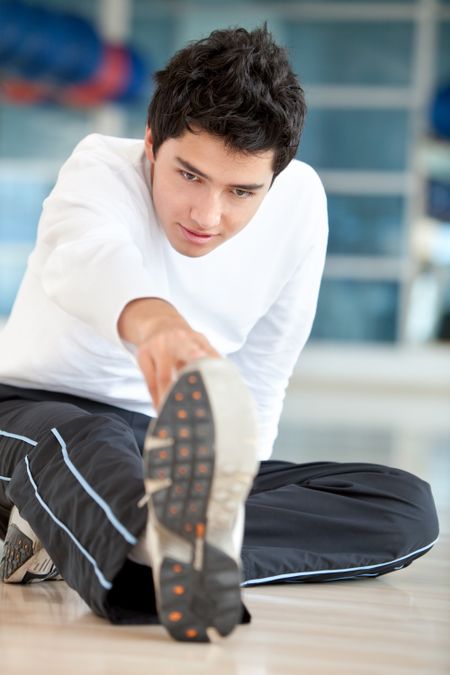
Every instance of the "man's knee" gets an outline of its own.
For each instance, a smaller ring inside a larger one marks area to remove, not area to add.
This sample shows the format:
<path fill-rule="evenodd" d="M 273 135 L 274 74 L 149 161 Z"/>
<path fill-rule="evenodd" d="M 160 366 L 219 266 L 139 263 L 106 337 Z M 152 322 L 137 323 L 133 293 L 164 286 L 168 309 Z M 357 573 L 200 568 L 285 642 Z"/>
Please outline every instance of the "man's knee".
<path fill-rule="evenodd" d="M 398 536 L 402 551 L 408 553 L 416 551 L 420 554 L 421 550 L 433 544 L 437 539 L 439 532 L 439 526 L 437 513 L 430 485 L 418 477 L 408 472 L 398 470 L 398 475 L 397 488 L 398 486 L 396 517 L 392 520 L 398 530 Z"/>
<path fill-rule="evenodd" d="M 81 461 L 85 465 L 96 466 L 101 457 L 103 461 L 107 456 L 112 461 L 128 461 L 130 457 L 141 457 L 132 428 L 117 414 L 88 414 L 80 416 L 76 416 L 57 426 L 51 430 L 52 439 L 47 439 L 54 450 L 70 457 L 75 462 Z"/>

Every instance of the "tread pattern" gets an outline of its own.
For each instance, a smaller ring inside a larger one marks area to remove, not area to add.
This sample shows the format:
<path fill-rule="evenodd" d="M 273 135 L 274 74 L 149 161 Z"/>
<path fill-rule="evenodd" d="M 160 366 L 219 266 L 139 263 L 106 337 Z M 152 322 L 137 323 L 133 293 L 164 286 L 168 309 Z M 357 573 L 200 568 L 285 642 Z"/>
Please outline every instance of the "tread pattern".
<path fill-rule="evenodd" d="M 6 581 L 16 573 L 18 569 L 34 556 L 33 544 L 32 540 L 20 531 L 15 524 L 10 524 L 7 533 L 4 545 L 3 555 L 0 568 L 2 580 Z"/>
<path fill-rule="evenodd" d="M 15 523 L 10 523 L 5 540 L 4 545 L 3 556 L 0 563 L 0 579 L 7 583 L 19 583 L 23 584 L 41 581 L 57 579 L 61 578 L 58 571 L 38 540 L 34 541 L 20 530 Z"/>
<path fill-rule="evenodd" d="M 193 544 L 199 526 L 205 526 L 206 513 L 214 469 L 214 428 L 211 411 L 203 383 L 198 372 L 181 377 L 171 394 L 151 434 L 161 440 L 168 438 L 168 446 L 150 451 L 145 456 L 146 477 L 156 481 L 171 480 L 171 486 L 155 493 L 152 498 L 155 512 L 159 521 L 167 528 Z"/>
<path fill-rule="evenodd" d="M 151 449 L 144 454 L 145 474 L 157 486 L 160 481 L 170 481 L 170 485 L 150 493 L 154 512 L 165 531 L 180 537 L 191 546 L 191 559 L 188 563 L 168 557 L 162 561 L 157 592 L 160 619 L 174 639 L 182 641 L 209 642 L 207 628 L 214 627 L 223 636 L 228 635 L 240 620 L 241 614 L 240 587 L 240 571 L 236 561 L 207 542 L 207 513 L 214 473 L 214 421 L 206 390 L 200 372 L 192 371 L 181 376 L 170 393 L 159 417 L 150 429 L 149 449 L 153 437 L 162 442 L 167 438 L 167 445 Z"/>

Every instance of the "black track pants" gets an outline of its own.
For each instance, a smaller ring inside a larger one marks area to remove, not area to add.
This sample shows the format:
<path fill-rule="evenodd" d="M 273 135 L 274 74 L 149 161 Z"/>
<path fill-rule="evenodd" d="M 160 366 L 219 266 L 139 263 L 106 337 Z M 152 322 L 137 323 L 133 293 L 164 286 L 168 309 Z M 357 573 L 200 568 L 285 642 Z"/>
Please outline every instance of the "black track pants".
<path fill-rule="evenodd" d="M 147 509 L 137 505 L 144 492 L 141 453 L 149 417 L 83 398 L 56 393 L 0 385 L 0 537 L 4 537 L 11 508 L 14 503 L 41 540 L 67 583 L 78 592 L 96 614 L 121 623 L 156 623 L 157 619 L 151 569 L 129 561 L 127 556 L 145 528 Z M 431 548 L 438 536 L 438 521 L 429 485 L 410 473 L 373 464 L 322 462 L 297 465 L 289 462 L 269 461 L 262 463 L 246 505 L 246 525 L 242 557 L 245 586 L 269 583 L 319 581 L 380 575 L 404 567 Z"/>

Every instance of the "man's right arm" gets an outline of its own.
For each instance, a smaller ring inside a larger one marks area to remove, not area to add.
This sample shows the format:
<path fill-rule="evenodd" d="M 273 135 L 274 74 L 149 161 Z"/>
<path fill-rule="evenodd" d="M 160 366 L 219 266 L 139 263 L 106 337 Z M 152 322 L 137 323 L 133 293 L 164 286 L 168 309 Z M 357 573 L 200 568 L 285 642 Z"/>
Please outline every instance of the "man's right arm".
<path fill-rule="evenodd" d="M 179 370 L 197 359 L 205 356 L 220 357 L 219 353 L 212 347 L 204 335 L 195 331 L 170 303 L 158 298 L 139 298 L 128 303 L 121 313 L 117 325 L 119 335 L 124 340 L 132 344 L 137 348 L 136 355 L 139 366 L 144 376 L 154 404 L 158 409 L 167 391 L 175 379 Z"/>
<path fill-rule="evenodd" d="M 55 187 L 45 203 L 39 227 L 37 269 L 45 295 L 66 313 L 88 325 L 96 334 L 121 347 L 125 341 L 135 346 L 135 353 L 155 406 L 159 406 L 177 371 L 200 356 L 219 356 L 203 335 L 196 333 L 171 304 L 163 299 L 166 289 L 158 251 L 146 251 L 145 255 L 134 239 L 128 221 L 143 216 L 136 205 L 136 212 L 130 209 L 130 194 L 116 167 L 114 153 L 110 154 L 104 140 L 93 135 L 82 141 L 61 170 Z"/>

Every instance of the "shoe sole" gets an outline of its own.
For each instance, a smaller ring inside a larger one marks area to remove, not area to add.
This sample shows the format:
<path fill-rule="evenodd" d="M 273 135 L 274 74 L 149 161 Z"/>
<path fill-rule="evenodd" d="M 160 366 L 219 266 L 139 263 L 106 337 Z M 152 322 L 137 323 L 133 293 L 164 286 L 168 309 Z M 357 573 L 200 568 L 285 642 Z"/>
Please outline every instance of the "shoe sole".
<path fill-rule="evenodd" d="M 255 419 L 253 401 L 234 365 L 222 359 L 202 359 L 183 370 L 164 402 L 159 417 L 151 423 L 145 444 L 144 461 L 147 493 L 149 498 L 149 524 L 148 531 L 160 620 L 175 640 L 209 642 L 208 630 L 213 628 L 222 636 L 227 636 L 241 620 L 242 611 L 240 585 L 240 554 L 243 526 L 243 506 L 257 469 Z"/>

